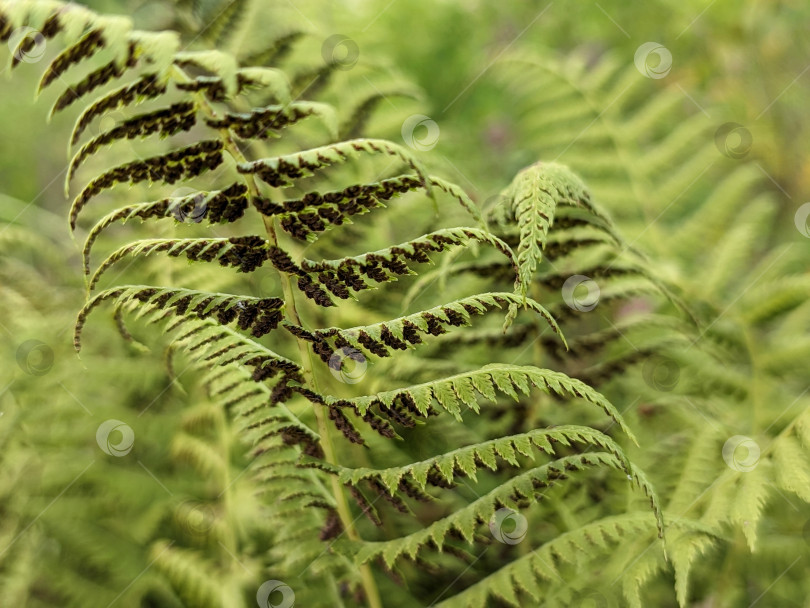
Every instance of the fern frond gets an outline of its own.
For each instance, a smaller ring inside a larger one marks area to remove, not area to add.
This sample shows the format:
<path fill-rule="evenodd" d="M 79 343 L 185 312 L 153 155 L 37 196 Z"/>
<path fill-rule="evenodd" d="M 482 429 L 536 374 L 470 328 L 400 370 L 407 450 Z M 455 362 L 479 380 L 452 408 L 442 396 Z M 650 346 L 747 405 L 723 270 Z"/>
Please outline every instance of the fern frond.
<path fill-rule="evenodd" d="M 461 420 L 461 403 L 479 414 L 478 395 L 491 402 L 496 402 L 496 393 L 500 392 L 517 400 L 519 391 L 525 395 L 530 394 L 530 387 L 534 386 L 547 393 L 570 398 L 580 398 L 597 407 L 618 424 L 623 431 L 635 442 L 635 438 L 617 410 L 606 398 L 584 383 L 561 373 L 529 366 L 491 364 L 471 372 L 467 372 L 439 380 L 347 400 L 362 414 L 372 406 L 381 404 L 388 407 L 399 402 L 415 415 L 426 417 L 435 401 L 458 420 Z M 340 404 L 340 400 L 328 399 L 327 402 Z"/>
<path fill-rule="evenodd" d="M 524 304 L 527 309 L 540 315 L 552 330 L 565 343 L 565 339 L 557 323 L 544 307 L 530 298 L 525 300 L 516 294 L 502 292 L 472 296 L 395 319 L 379 323 L 345 329 L 333 328 L 318 330 L 301 336 L 311 341 L 317 353 L 326 361 L 334 350 L 325 343 L 332 338 L 336 348 L 352 347 L 362 352 L 367 351 L 379 357 L 391 356 L 391 350 L 404 350 L 422 343 L 421 334 L 437 336 L 446 333 L 450 327 L 463 327 L 469 325 L 471 315 L 481 315 L 492 309 L 505 307 L 516 312 L 518 304 Z"/>
<path fill-rule="evenodd" d="M 807 456 L 807 451 L 803 449 L 800 443 L 794 435 L 788 434 L 775 440 L 773 448 L 773 461 L 776 474 L 776 484 L 785 490 L 794 493 L 804 501 L 810 504 L 810 463 Z"/>
<path fill-rule="evenodd" d="M 286 257 L 281 250 L 270 246 L 267 240 L 257 236 L 246 236 L 226 238 L 153 239 L 143 239 L 121 247 L 111 254 L 102 263 L 92 277 L 89 284 L 91 290 L 106 271 L 117 262 L 127 256 L 147 256 L 151 254 L 164 252 L 171 257 L 185 256 L 190 261 L 218 262 L 220 265 L 234 267 L 240 272 L 251 272 L 260 267 L 268 260 L 277 260 L 279 255 Z"/>
<path fill-rule="evenodd" d="M 184 601 L 192 605 L 220 605 L 223 591 L 220 576 L 194 552 L 177 547 L 163 541 L 155 543 L 151 548 L 150 552 L 155 568 L 165 575 L 177 593 L 182 597 Z"/>
<path fill-rule="evenodd" d="M 356 256 L 320 261 L 303 260 L 301 264 L 302 269 L 308 272 L 325 272 L 335 276 L 356 291 L 368 288 L 368 284 L 362 278 L 362 274 L 378 283 L 392 280 L 397 275 L 411 274 L 406 262 L 430 263 L 429 252 L 442 252 L 452 247 L 464 246 L 474 242 L 489 244 L 508 257 L 517 273 L 517 266 L 511 249 L 500 239 L 482 230 L 474 228 L 460 227 L 439 230 L 397 245 Z"/>
<path fill-rule="evenodd" d="M 505 505 L 512 505 L 521 498 L 534 498 L 541 490 L 568 478 L 569 473 L 584 470 L 590 467 L 608 467 L 624 472 L 625 464 L 610 453 L 600 452 L 589 452 L 565 457 L 518 474 L 488 493 L 419 531 L 394 540 L 370 543 L 365 543 L 359 547 L 356 558 L 360 564 L 379 555 L 390 568 L 400 556 L 406 555 L 412 559 L 427 545 L 442 549 L 448 534 L 455 530 L 468 542 L 472 542 L 477 523 L 488 521 L 497 509 Z M 648 493 L 650 488 L 644 488 Z M 659 518 L 658 525 L 662 526 Z"/>
<path fill-rule="evenodd" d="M 412 169 L 419 177 L 424 188 L 430 193 L 431 187 L 427 174 L 421 162 L 412 154 L 402 147 L 384 140 L 368 139 L 357 139 L 324 146 L 296 153 L 238 164 L 237 169 L 241 174 L 254 174 L 268 184 L 275 187 L 284 187 L 293 185 L 290 180 L 313 175 L 313 171 L 356 158 L 362 153 L 391 155 L 397 158 Z"/>
<path fill-rule="evenodd" d="M 311 116 L 316 116 L 321 119 L 333 138 L 337 138 L 337 116 L 334 109 L 330 106 L 322 103 L 297 101 L 289 104 L 268 106 L 245 113 L 225 113 L 221 118 L 213 119 L 206 119 L 206 123 L 209 127 L 217 129 L 228 129 L 238 137 L 242 139 L 266 139 L 272 137 L 279 137 L 278 131 Z"/>
<path fill-rule="evenodd" d="M 477 482 L 476 472 L 481 466 L 493 471 L 498 470 L 498 461 L 502 460 L 515 467 L 519 466 L 518 455 L 534 459 L 534 449 L 550 456 L 555 455 L 555 444 L 568 447 L 577 442 L 599 448 L 603 448 L 625 464 L 628 470 L 630 465 L 621 449 L 611 438 L 597 430 L 582 426 L 568 426 L 564 425 L 547 429 L 537 429 L 522 434 L 507 436 L 460 448 L 428 459 L 403 466 L 384 469 L 325 467 L 331 472 L 338 475 L 340 482 L 356 485 L 363 480 L 378 479 L 392 496 L 398 489 L 404 477 L 409 477 L 424 492 L 428 479 L 435 475 L 452 485 L 456 476 L 467 477 Z"/>
<path fill-rule="evenodd" d="M 82 164 L 105 146 L 111 145 L 115 142 L 126 139 L 145 138 L 155 134 L 165 137 L 171 136 L 183 131 L 189 131 L 196 123 L 196 108 L 193 102 L 179 102 L 162 109 L 137 115 L 124 121 L 119 125 L 97 136 L 83 145 L 71 160 L 66 178 L 66 188 L 72 179 L 75 173 Z"/>
<path fill-rule="evenodd" d="M 144 311 L 168 311 L 177 316 L 193 315 L 201 320 L 213 316 L 219 323 L 224 325 L 236 320 L 240 329 L 249 330 L 255 337 L 259 337 L 275 329 L 281 319 L 285 301 L 278 298 L 263 298 L 206 292 L 177 288 L 160 288 L 148 286 L 135 285 L 117 287 L 101 292 L 85 304 L 77 318 L 74 337 L 74 346 L 80 351 L 82 329 L 89 314 L 104 301 L 114 300 L 118 306 L 131 305 L 142 307 Z"/>
<path fill-rule="evenodd" d="M 526 555 L 519 557 L 493 573 L 480 579 L 472 585 L 437 605 L 448 608 L 459 605 L 479 608 L 489 605 L 490 599 L 494 597 L 512 606 L 527 605 L 517 597 L 517 591 L 525 592 L 535 601 L 540 601 L 545 597 L 541 585 L 552 583 L 557 587 L 563 580 L 558 568 L 571 564 L 582 566 L 599 554 L 615 551 L 616 547 L 627 538 L 643 534 L 655 524 L 654 516 L 647 512 L 632 512 L 627 514 L 603 518 L 562 534 Z M 686 522 L 673 521 L 673 526 L 690 525 Z"/>
<path fill-rule="evenodd" d="M 242 217 L 248 206 L 247 188 L 244 184 L 236 183 L 222 190 L 203 191 L 181 197 L 166 198 L 160 200 L 119 207 L 102 218 L 89 232 L 83 248 L 83 264 L 85 274 L 89 274 L 90 254 L 94 243 L 106 228 L 117 221 L 124 223 L 133 218 L 142 219 L 172 217 L 181 222 L 187 219 L 194 222 L 199 222 L 205 219 L 211 224 L 233 222 Z"/>
<path fill-rule="evenodd" d="M 70 210 L 70 228 L 75 231 L 78 216 L 86 204 L 96 195 L 121 183 L 135 184 L 146 181 L 170 184 L 202 174 L 219 166 L 223 161 L 223 142 L 217 139 L 195 143 L 170 153 L 127 163 L 104 173 L 90 182 L 74 200 Z"/>
<path fill-rule="evenodd" d="M 590 196 L 581 180 L 566 167 L 553 163 L 545 163 L 541 162 L 522 170 L 504 192 L 511 210 L 517 220 L 520 231 L 520 243 L 517 254 L 522 292 L 525 294 L 541 258 L 549 230 L 553 224 L 557 205 L 588 206 Z"/>
<path fill-rule="evenodd" d="M 94 120 L 109 112 L 143 102 L 150 99 L 154 99 L 166 93 L 167 87 L 165 78 L 159 79 L 155 73 L 146 73 L 132 83 L 124 85 L 105 94 L 84 109 L 74 126 L 70 141 L 71 146 L 76 145 L 84 132 Z M 76 100 L 80 94 L 86 94 L 87 90 L 95 88 L 94 83 L 83 84 L 84 82 L 76 87 L 77 92 L 64 98 L 60 98 L 54 107 L 54 111 L 60 110 Z"/>

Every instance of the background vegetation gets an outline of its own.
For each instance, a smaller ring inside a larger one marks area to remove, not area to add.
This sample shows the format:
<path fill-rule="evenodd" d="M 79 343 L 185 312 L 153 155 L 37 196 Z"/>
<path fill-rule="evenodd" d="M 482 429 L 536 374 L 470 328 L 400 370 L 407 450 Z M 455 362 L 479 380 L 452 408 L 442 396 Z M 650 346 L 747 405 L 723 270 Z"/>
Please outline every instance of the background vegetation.
<path fill-rule="evenodd" d="M 263 63 L 267 42 L 289 36 L 291 50 L 277 61 L 291 78 L 294 94 L 334 105 L 341 136 L 352 136 L 358 105 L 375 98 L 363 133 L 409 145 L 435 173 L 460 185 L 489 216 L 491 229 L 515 247 L 518 235 L 497 213 L 502 191 L 520 170 L 538 160 L 566 163 L 580 175 L 637 255 L 586 232 L 575 237 L 600 241 L 569 252 L 563 233 L 538 269 L 533 295 L 557 317 L 572 349 L 566 352 L 522 314 L 504 339 L 499 318 L 422 350 L 372 364 L 355 396 L 499 361 L 561 370 L 594 386 L 616 404 L 641 445 L 634 446 L 596 411 L 562 408 L 550 397 L 500 402 L 464 425 L 431 421 L 431 434 L 405 430 L 405 449 L 373 437 L 367 451 L 340 444 L 355 466 L 426 459 L 451 447 L 552 425 L 583 424 L 611 434 L 656 487 L 667 525 L 666 557 L 644 495 L 628 491 L 623 476 L 593 471 L 518 510 L 527 521 L 527 537 L 512 545 L 481 526 L 472 545 L 454 538 L 444 554 L 425 546 L 416 561 L 371 562 L 384 606 L 471 605 L 474 598 L 490 605 L 807 606 L 810 541 L 810 421 L 807 371 L 810 366 L 810 229 L 801 208 L 810 198 L 806 110 L 810 9 L 798 2 L 599 2 L 296 2 L 87 2 L 94 11 L 127 14 L 143 30 L 177 29 L 192 48 L 215 48 Z M 0 375 L 1 457 L 0 594 L 8 606 L 251 606 L 264 581 L 279 580 L 292 587 L 299 605 L 364 605 L 357 575 L 327 576 L 344 568 L 330 550 L 305 544 L 297 533 L 324 523 L 289 512 L 281 530 L 272 487 L 256 465 L 240 424 L 201 385 L 206 373 L 174 357 L 157 329 L 133 323 L 134 342 L 124 341 L 110 319 L 91 318 L 80 360 L 71 347 L 74 316 L 84 303 L 81 244 L 67 229 L 68 201 L 64 198 L 65 148 L 76 114 L 45 119 L 55 91 L 31 104 L 42 69 L 59 49 L 53 47 L 42 60 L 3 73 L 0 113 L 4 145 L 0 147 L 0 332 L 4 334 Z M 476 257 L 435 257 L 436 266 L 341 310 L 342 327 L 398 316 L 478 291 L 511 291 L 511 276 L 481 270 L 496 261 L 481 250 Z M 464 211 L 408 196 L 382 214 L 370 214 L 314 251 L 326 258 L 372 250 L 463 221 Z M 125 270 L 138 280 L 266 297 L 279 294 L 279 282 L 267 273 L 236 275 L 209 266 L 151 261 Z M 417 518 L 401 521 L 394 507 L 373 501 L 385 526 L 356 522 L 363 539 L 390 542 L 470 503 L 511 475 L 508 466 L 497 475 L 481 472 L 476 483 L 464 478 L 440 502 L 414 506 Z M 135 435 L 133 451 L 122 459 L 103 452 L 96 430 L 106 420 L 125 421 Z M 590 310 L 573 310 L 563 298 L 564 277 L 582 274 L 600 286 L 599 303 Z M 672 56 L 671 69 L 634 61 L 638 48 L 649 41 L 663 46 Z M 389 174 L 385 163 L 347 169 L 350 178 L 370 181 Z M 284 145 L 295 151 L 326 132 L 315 121 Z M 323 74 L 326 43 L 338 34 L 341 68 Z M 135 187 L 115 204 L 150 198 Z M 124 114 L 101 121 L 91 136 L 113 126 Z M 408 132 L 402 126 L 416 114 L 422 124 Z M 177 234 L 160 224 L 152 238 Z M 548 555 L 546 567 L 523 559 Z M 128 224 L 121 233 L 144 236 Z"/>

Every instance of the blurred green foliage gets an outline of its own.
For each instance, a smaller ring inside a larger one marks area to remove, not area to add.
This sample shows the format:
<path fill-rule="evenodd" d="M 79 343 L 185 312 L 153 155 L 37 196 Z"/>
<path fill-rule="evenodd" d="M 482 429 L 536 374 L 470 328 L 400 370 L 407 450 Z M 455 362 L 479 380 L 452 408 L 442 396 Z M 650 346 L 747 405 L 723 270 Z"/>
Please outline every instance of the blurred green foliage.
<path fill-rule="evenodd" d="M 425 114 L 441 127 L 438 143 L 423 155 L 434 170 L 455 180 L 485 209 L 521 168 L 538 160 L 560 160 L 577 169 L 635 246 L 649 253 L 660 277 L 672 283 L 702 324 L 697 336 L 717 358 L 649 328 L 650 320 L 677 316 L 658 299 L 638 296 L 596 315 L 565 319 L 564 330 L 580 350 L 557 359 L 543 349 L 499 351 L 587 379 L 619 405 L 642 443 L 629 456 L 648 472 L 672 519 L 683 517 L 708 527 L 705 535 L 672 529 L 668 559 L 651 547 L 652 534 L 629 535 L 594 560 L 575 564 L 544 588 L 546 605 L 600 605 L 711 606 L 807 606 L 806 562 L 810 548 L 807 369 L 810 362 L 810 246 L 793 221 L 798 207 L 810 198 L 807 99 L 810 7 L 800 2 L 535 2 L 294 2 L 278 2 L 231 24 L 241 35 L 221 38 L 228 51 L 250 56 L 253 42 L 295 31 L 306 33 L 287 62 L 297 72 L 318 64 L 323 39 L 341 33 L 357 43 L 362 59 L 357 69 L 338 75 L 317 97 L 336 105 L 343 119 L 368 90 L 385 93 L 366 133 L 401 142 L 400 126 L 409 114 Z M 266 549 L 274 533 L 263 520 L 261 484 L 243 473 L 249 462 L 234 427 L 191 379 L 175 382 L 158 346 L 148 355 L 123 342 L 111 323 L 92 324 L 92 346 L 77 360 L 70 345 L 73 320 L 84 299 L 79 248 L 70 239 L 63 188 L 66 142 L 74 116 L 59 115 L 46 124 L 47 100 L 30 103 L 37 79 L 24 65 L 12 80 L 0 79 L 0 191 L 0 331 L 4 335 L 0 387 L 2 462 L 0 593 L 3 605 L 202 606 L 206 601 L 177 589 L 203 587 L 227 572 L 233 606 L 253 606 L 255 590 L 280 561 Z M 534 538 L 544 543 L 637 503 L 615 483 L 599 478 L 600 484 L 562 491 L 529 520 Z M 432 555 L 434 572 L 404 566 L 413 598 L 380 570 L 376 576 L 387 606 L 414 606 L 443 594 L 449 584 L 455 593 L 489 575 L 487 559 L 469 572 L 447 555 Z M 129 14 L 143 29 L 179 28 L 187 41 L 205 42 L 205 28 L 191 2 L 86 2 L 98 12 Z M 378 220 L 364 219 L 335 251 L 374 235 L 381 242 L 400 242 L 410 227 L 422 233 L 444 225 L 426 205 L 406 204 Z M 150 265 L 135 271 L 150 279 L 166 276 L 265 295 L 277 290 L 271 279 Z M 94 432 L 107 419 L 127 420 L 136 435 L 135 461 L 109 458 L 99 450 Z M 634 68 L 634 53 L 648 40 L 666 46 L 674 61 L 665 79 L 643 79 Z M 724 462 L 722 447 L 736 434 L 753 438 L 762 455 L 754 472 L 738 472 Z M 345 312 L 346 325 L 402 312 L 401 301 L 374 295 L 361 307 Z M 505 409 L 490 426 L 558 424 L 546 403 L 531 411 Z M 727 122 L 739 123 L 752 137 L 741 158 L 729 158 L 716 142 L 717 131 Z M 189 435 L 210 446 L 225 470 L 213 473 L 182 450 Z M 439 356 L 425 361 L 405 359 L 388 373 L 409 378 L 453 364 Z M 159 543 L 168 539 L 203 563 L 190 573 L 168 559 Z M 488 362 L 493 349 L 480 343 L 463 348 L 454 361 Z M 436 436 L 413 448 L 413 457 L 430 457 L 447 447 Z M 448 439 L 475 442 L 490 429 L 445 429 Z M 673 387 L 649 379 L 668 368 L 675 373 Z M 503 547 L 503 565 L 530 548 Z M 224 515 L 223 529 L 212 535 L 206 518 Z M 408 304 L 435 294 L 416 287 Z M 191 510 L 200 530 L 179 522 Z M 380 540 L 408 533 L 392 526 Z M 222 504 L 221 514 L 197 505 Z M 364 538 L 377 533 L 360 523 Z M 680 133 L 686 145 L 673 150 Z"/>

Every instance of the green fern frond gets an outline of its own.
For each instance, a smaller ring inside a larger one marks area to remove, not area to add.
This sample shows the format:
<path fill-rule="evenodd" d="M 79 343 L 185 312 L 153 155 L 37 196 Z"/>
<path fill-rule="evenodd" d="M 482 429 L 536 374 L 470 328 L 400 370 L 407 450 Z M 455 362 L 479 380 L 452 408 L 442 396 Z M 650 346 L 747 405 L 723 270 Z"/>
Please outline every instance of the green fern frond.
<path fill-rule="evenodd" d="M 384 140 L 368 139 L 357 139 L 324 146 L 300 152 L 243 163 L 236 167 L 241 174 L 255 174 L 263 181 L 274 187 L 285 187 L 293 185 L 291 180 L 313 175 L 313 171 L 356 158 L 362 153 L 371 154 L 382 154 L 395 157 L 408 166 L 418 175 L 424 188 L 430 193 L 432 187 L 422 163 L 417 157 L 399 145 Z"/>
<path fill-rule="evenodd" d="M 480 229 L 461 227 L 438 230 L 397 245 L 360 255 L 333 260 L 325 260 L 317 262 L 303 259 L 301 266 L 306 272 L 327 272 L 335 274 L 345 282 L 353 281 L 352 288 L 356 290 L 363 289 L 366 284 L 360 275 L 364 275 L 377 282 L 390 281 L 394 276 L 411 273 L 406 262 L 429 263 L 428 252 L 443 252 L 450 248 L 468 245 L 473 242 L 490 244 L 510 259 L 517 274 L 517 266 L 511 249 L 500 239 Z"/>
<path fill-rule="evenodd" d="M 117 221 L 124 223 L 133 218 L 142 219 L 172 217 L 179 222 L 186 220 L 199 222 L 205 219 L 211 224 L 233 222 L 242 217 L 248 206 L 247 187 L 243 184 L 236 183 L 225 189 L 196 193 L 180 197 L 175 197 L 120 207 L 111 212 L 98 221 L 88 234 L 83 249 L 83 262 L 85 274 L 89 275 L 90 253 L 95 242 L 106 228 Z"/>
<path fill-rule="evenodd" d="M 516 294 L 502 292 L 476 295 L 384 322 L 345 329 L 328 328 L 301 335 L 312 343 L 318 355 L 327 361 L 335 349 L 351 347 L 362 352 L 367 351 L 379 357 L 387 357 L 391 355 L 392 350 L 404 350 L 422 343 L 421 333 L 437 336 L 447 332 L 449 328 L 469 326 L 471 315 L 481 315 L 492 309 L 506 307 L 510 310 L 514 309 L 516 314 L 518 305 L 525 305 L 526 309 L 539 314 L 565 346 L 565 339 L 557 323 L 547 310 L 534 300 L 522 298 Z M 326 342 L 333 339 L 335 348 L 331 348 Z"/>
<path fill-rule="evenodd" d="M 527 396 L 533 386 L 547 393 L 572 398 L 580 398 L 602 410 L 609 417 L 635 442 L 635 438 L 614 406 L 601 395 L 582 382 L 558 372 L 527 366 L 492 364 L 471 372 L 467 372 L 446 378 L 405 388 L 382 392 L 372 396 L 359 397 L 348 400 L 362 414 L 373 405 L 381 404 L 388 407 L 398 401 L 416 415 L 426 417 L 431 410 L 434 400 L 457 419 L 461 421 L 461 403 L 479 414 L 478 395 L 491 402 L 496 402 L 496 393 L 500 392 L 518 400 L 518 391 Z M 339 403 L 334 398 L 326 402 Z"/>
<path fill-rule="evenodd" d="M 542 256 L 550 228 L 553 224 L 557 205 L 588 206 L 590 196 L 581 180 L 564 166 L 553 163 L 545 163 L 541 162 L 522 170 L 504 192 L 511 210 L 517 221 L 520 231 L 520 244 L 516 253 L 520 272 L 519 276 L 522 293 L 526 293 Z"/>
<path fill-rule="evenodd" d="M 200 319 L 215 317 L 219 323 L 224 325 L 236 321 L 241 330 L 250 330 L 255 337 L 262 336 L 276 328 L 282 317 L 284 301 L 278 298 L 264 298 L 207 292 L 178 288 L 159 288 L 140 285 L 115 287 L 100 293 L 87 302 L 77 317 L 74 344 L 79 351 L 82 330 L 88 316 L 97 307 L 105 301 L 114 300 L 118 305 L 135 304 L 141 307 L 142 313 L 158 310 L 164 311 L 169 310 L 177 316 L 193 315 Z"/>
<path fill-rule="evenodd" d="M 324 103 L 296 101 L 285 105 L 272 105 L 242 113 L 226 113 L 221 118 L 205 120 L 208 126 L 217 129 L 227 129 L 242 139 L 266 139 L 272 137 L 280 137 L 278 131 L 311 116 L 318 116 L 327 128 L 331 137 L 337 138 L 337 115 L 332 107 Z"/>
<path fill-rule="evenodd" d="M 502 460 L 515 467 L 519 466 L 518 455 L 534 459 L 534 449 L 550 456 L 555 455 L 555 444 L 568 447 L 575 443 L 580 443 L 597 448 L 603 448 L 624 463 L 629 470 L 629 462 L 619 446 L 611 439 L 599 431 L 586 427 L 564 425 L 547 429 L 536 429 L 527 433 L 503 437 L 478 444 L 463 447 L 426 460 L 402 466 L 379 470 L 366 468 L 351 469 L 340 467 L 326 467 L 332 472 L 338 475 L 341 482 L 356 485 L 362 480 L 378 479 L 392 495 L 397 491 L 404 477 L 409 477 L 424 491 L 430 475 L 435 474 L 449 484 L 453 483 L 456 476 L 468 477 L 477 483 L 476 471 L 483 466 L 495 472 L 498 468 L 498 461 Z"/>
<path fill-rule="evenodd" d="M 75 231 L 77 219 L 82 210 L 91 199 L 104 191 L 122 183 L 137 184 L 145 181 L 172 184 L 178 181 L 191 178 L 218 167 L 223 161 L 223 142 L 217 139 L 195 143 L 170 153 L 127 163 L 104 173 L 90 182 L 74 200 L 70 210 L 70 228 Z"/>
<path fill-rule="evenodd" d="M 115 127 L 95 137 L 82 146 L 71 160 L 66 178 L 66 188 L 81 165 L 104 147 L 109 146 L 118 141 L 149 137 L 155 133 L 164 138 L 185 131 L 189 131 L 196 123 L 196 106 L 191 102 L 179 102 L 162 109 L 137 115 L 123 121 Z"/>
<path fill-rule="evenodd" d="M 412 559 L 428 544 L 442 550 L 447 535 L 454 531 L 458 532 L 469 544 L 472 540 L 478 523 L 488 521 L 498 508 L 504 505 L 514 505 L 516 500 L 522 497 L 531 498 L 541 493 L 541 489 L 554 485 L 556 481 L 568 479 L 569 473 L 602 466 L 624 471 L 624 463 L 611 454 L 602 452 L 591 452 L 565 457 L 519 474 L 476 500 L 419 531 L 394 540 L 363 544 L 358 550 L 356 559 L 360 564 L 379 555 L 390 568 L 400 556 L 406 555 Z M 657 525 L 662 526 L 660 518 Z"/>

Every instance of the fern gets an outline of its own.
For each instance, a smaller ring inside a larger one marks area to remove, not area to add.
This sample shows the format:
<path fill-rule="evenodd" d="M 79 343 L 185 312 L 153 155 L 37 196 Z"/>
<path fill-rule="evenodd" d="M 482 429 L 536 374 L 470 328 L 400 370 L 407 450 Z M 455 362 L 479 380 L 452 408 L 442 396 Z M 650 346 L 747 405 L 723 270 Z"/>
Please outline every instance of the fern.
<path fill-rule="evenodd" d="M 609 396 L 641 394 L 637 423 L 666 446 L 638 458 L 657 473 L 652 477 L 664 502 L 667 521 L 687 520 L 703 529 L 668 534 L 669 565 L 650 552 L 617 572 L 623 581 L 625 602 L 636 607 L 671 597 L 671 568 L 675 579 L 674 596 L 682 607 L 695 602 L 754 602 L 773 578 L 753 592 L 732 593 L 728 588 L 743 589 L 760 573 L 744 572 L 742 564 L 761 566 L 776 554 L 796 554 L 796 544 L 775 541 L 772 531 L 803 524 L 781 509 L 779 494 L 805 502 L 806 449 L 792 435 L 801 422 L 806 384 L 793 372 L 805 349 L 786 328 L 806 330 L 806 255 L 784 243 L 769 247 L 778 200 L 755 162 L 728 161 L 719 155 L 711 135 L 719 108 L 712 110 L 712 121 L 697 113 L 687 118 L 682 110 L 683 90 L 674 86 L 650 88 L 651 82 L 612 56 L 588 63 L 575 54 L 563 60 L 532 51 L 508 52 L 498 74 L 516 99 L 519 140 L 530 153 L 565 163 L 584 177 L 594 198 L 616 215 L 639 249 L 654 252 L 646 260 L 631 255 L 626 242 L 594 239 L 563 250 L 564 271 L 554 256 L 546 267 L 538 254 L 536 258 L 545 286 L 559 289 L 567 276 L 578 273 L 597 281 L 603 314 L 577 315 L 537 297 L 557 317 L 571 347 L 569 353 L 551 350 L 564 369 L 581 369 L 590 358 L 593 364 L 581 377 Z M 748 436 L 762 453 L 752 470 L 736 470 L 719 458 L 725 442 L 736 435 Z M 610 300 L 649 308 L 669 318 L 669 300 L 695 323 L 650 326 L 643 310 L 636 323 L 610 304 Z M 661 361 L 677 373 L 667 388 L 649 379 Z M 636 560 L 640 548 L 628 539 L 616 548 L 617 561 Z M 557 254 L 546 239 L 545 258 Z M 654 298 L 649 279 L 665 299 Z M 595 573 L 587 584 L 598 586 L 601 580 Z M 584 252 L 585 246 L 595 251 L 590 259 Z"/>
<path fill-rule="evenodd" d="M 0 39 L 17 27 L 37 27 L 49 41 L 59 36 L 65 49 L 44 69 L 40 91 L 76 80 L 57 94 L 52 114 L 81 105 L 70 139 L 71 158 L 66 185 L 88 176 L 67 212 L 71 230 L 76 232 L 93 209 L 114 201 L 115 207 L 92 226 L 83 249 L 85 274 L 90 274 L 90 255 L 109 227 L 138 217 L 145 236 L 114 249 L 87 280 L 89 292 L 118 261 L 161 253 L 195 262 L 216 262 L 233 281 L 273 268 L 274 293 L 261 296 L 175 286 L 181 279 L 166 261 L 148 267 L 156 275 L 139 284 L 114 285 L 89 298 L 75 322 L 76 351 L 90 313 L 111 303 L 117 328 L 125 339 L 141 341 L 142 321 L 160 324 L 168 342 L 167 361 L 173 368 L 175 353 L 183 353 L 215 407 L 189 408 L 169 444 L 167 459 L 190 468 L 227 496 L 225 520 L 179 547 L 155 533 L 148 556 L 176 601 L 192 605 L 233 605 L 259 587 L 255 574 L 240 572 L 228 558 L 246 552 L 277 577 L 329 589 L 331 604 L 354 592 L 359 605 L 382 606 L 378 587 L 400 554 L 414 558 L 428 545 L 456 556 L 465 554 L 450 537 L 480 543 L 476 528 L 504 505 L 529 506 L 551 485 L 570 493 L 569 472 L 590 469 L 621 473 L 647 496 L 654 517 L 632 516 L 625 531 L 654 530 L 663 539 L 664 519 L 653 488 L 615 440 L 590 425 L 556 426 L 559 402 L 595 406 L 635 442 L 623 415 L 602 394 L 568 374 L 527 364 L 474 362 L 470 371 L 359 395 L 333 381 L 335 356 L 398 358 L 429 336 L 464 332 L 473 317 L 504 308 L 503 331 L 513 331 L 521 308 L 535 329 L 524 337 L 536 339 L 549 326 L 566 346 L 552 306 L 544 306 L 538 286 L 558 284 L 565 271 L 542 272 L 543 254 L 558 261 L 596 252 L 592 274 L 605 279 L 604 299 L 668 289 L 652 278 L 636 251 L 634 262 L 612 264 L 624 242 L 573 171 L 555 163 L 541 163 L 522 170 L 504 191 L 508 203 L 482 215 L 462 188 L 431 174 L 419 156 L 390 141 L 358 134 L 373 102 L 365 102 L 343 123 L 328 103 L 298 99 L 305 70 L 287 78 L 279 67 L 242 66 L 236 55 L 222 50 L 184 50 L 177 35 L 137 32 L 127 18 L 109 18 L 56 2 L 0 3 Z M 492 279 L 475 291 L 405 315 L 374 306 L 370 286 L 392 291 L 394 279 L 420 272 L 411 267 L 450 251 L 479 256 L 470 272 L 495 257 L 507 287 Z M 406 212 L 446 194 L 475 224 L 434 229 L 404 240 L 356 239 L 365 252 L 349 256 L 350 220 L 384 207 L 401 194 Z M 458 597 L 480 603 L 493 594 L 514 605 L 522 593 L 538 598 L 533 559 L 518 558 L 506 565 L 489 561 L 481 566 L 493 571 Z M 232 441 L 236 433 L 250 449 L 244 459 L 265 495 L 242 531 L 227 518 L 235 518 Z M 479 461 L 489 469 L 477 500 L 454 491 L 445 516 L 428 525 L 409 503 L 429 500 L 427 483 L 443 488 L 466 476 L 475 481 Z M 487 435 L 485 415 L 504 407 L 503 396 L 541 409 L 546 421 L 525 432 Z M 538 550 L 565 560 L 592 530 L 615 539 L 619 525 L 590 528 L 582 521 L 579 528 Z M 208 35 L 220 46 L 229 47 L 226 33 L 238 27 L 241 7 L 233 6 L 217 16 Z M 424 458 L 414 453 L 423 441 L 442 441 L 446 428 L 469 437 L 456 448 Z M 364 529 L 350 508 L 349 497 L 372 524 L 418 528 L 395 538 Z M 115 111 L 126 115 L 112 128 L 88 137 L 92 125 Z M 218 543 L 218 560 L 209 561 L 195 549 L 194 542 Z M 179 184 L 205 185 L 193 196 L 165 192 Z M 150 152 L 125 160 L 123 140 Z M 321 85 L 339 66 L 330 62 L 315 71 Z M 252 56 L 278 57 L 288 38 Z M 543 464 L 530 463 L 534 446 L 555 459 Z M 264 236 L 241 232 L 248 221 L 261 222 Z M 304 119 L 314 115 L 324 120 L 328 137 Z M 389 164 L 368 178 L 375 155 Z M 804 478 L 791 476 L 780 483 L 796 491 Z M 302 243 L 316 243 L 312 259 L 304 258 Z M 372 369 L 374 382 L 392 384 L 385 374 Z M 377 507 L 369 492 L 384 498 L 390 509 Z M 170 518 L 188 522 L 171 504 Z M 352 444 L 367 446 L 363 459 Z M 206 229 L 204 237 L 180 232 Z M 468 410 L 483 421 L 465 421 Z M 214 224 L 229 236 L 210 232 Z M 792 453 L 789 443 L 777 455 Z M 572 495 L 558 497 L 562 507 Z"/>

